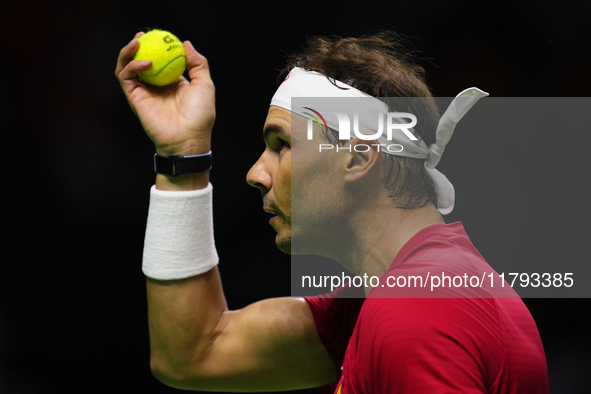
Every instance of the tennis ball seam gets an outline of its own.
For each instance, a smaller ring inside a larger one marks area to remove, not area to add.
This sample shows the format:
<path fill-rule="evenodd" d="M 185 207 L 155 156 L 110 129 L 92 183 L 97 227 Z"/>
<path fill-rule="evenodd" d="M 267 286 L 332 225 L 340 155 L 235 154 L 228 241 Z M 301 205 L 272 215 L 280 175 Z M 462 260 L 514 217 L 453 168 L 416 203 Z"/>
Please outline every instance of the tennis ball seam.
<path fill-rule="evenodd" d="M 183 55 L 180 55 L 173 59 L 165 65 L 157 72 L 153 74 L 146 74 L 145 72 L 145 75 L 152 77 L 152 76 L 156 76 L 162 72 L 164 70 L 172 63 L 178 59 L 181 58 L 187 58 Z"/>

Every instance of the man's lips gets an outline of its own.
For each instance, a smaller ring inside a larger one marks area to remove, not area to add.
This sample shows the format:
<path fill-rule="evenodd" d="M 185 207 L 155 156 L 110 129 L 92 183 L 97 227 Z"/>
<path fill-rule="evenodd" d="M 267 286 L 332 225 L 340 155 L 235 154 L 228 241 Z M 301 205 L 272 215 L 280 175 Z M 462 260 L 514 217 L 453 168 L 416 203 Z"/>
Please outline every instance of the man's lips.
<path fill-rule="evenodd" d="M 264 206 L 263 209 L 265 212 L 270 214 L 274 215 L 269 221 L 270 224 L 277 219 L 280 215 L 280 214 L 276 208 L 267 206 Z"/>

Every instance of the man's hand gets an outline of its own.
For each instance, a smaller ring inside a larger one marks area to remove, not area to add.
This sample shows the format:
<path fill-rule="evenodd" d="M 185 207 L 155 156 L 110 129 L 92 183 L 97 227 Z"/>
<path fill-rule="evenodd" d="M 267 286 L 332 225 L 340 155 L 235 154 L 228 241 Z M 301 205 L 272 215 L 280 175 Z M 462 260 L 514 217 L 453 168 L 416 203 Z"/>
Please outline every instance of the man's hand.
<path fill-rule="evenodd" d="M 155 87 L 142 82 L 137 78 L 138 73 L 148 70 L 153 65 L 151 61 L 138 61 L 132 60 L 139 47 L 139 39 L 144 33 L 140 32 L 120 52 L 115 73 L 133 111 L 138 117 L 145 131 L 154 143 L 158 154 L 164 156 L 174 154 L 182 156 L 209 152 L 211 143 L 211 133 L 215 119 L 215 89 L 210 76 L 207 59 L 198 53 L 188 40 L 183 43 L 186 52 L 187 66 L 190 82 L 182 76 L 178 83 L 163 87 Z"/>

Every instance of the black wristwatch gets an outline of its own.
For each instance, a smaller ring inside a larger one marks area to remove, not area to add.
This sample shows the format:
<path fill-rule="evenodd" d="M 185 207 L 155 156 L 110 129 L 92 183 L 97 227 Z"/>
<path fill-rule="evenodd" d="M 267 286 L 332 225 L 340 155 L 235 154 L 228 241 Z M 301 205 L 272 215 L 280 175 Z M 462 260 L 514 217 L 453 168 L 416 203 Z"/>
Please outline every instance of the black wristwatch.
<path fill-rule="evenodd" d="M 212 167 L 212 151 L 207 152 L 209 153 L 190 156 L 179 156 L 173 155 L 166 157 L 159 156 L 155 153 L 154 158 L 154 166 L 155 172 L 172 176 L 176 176 L 181 174 L 185 174 L 209 171 Z"/>

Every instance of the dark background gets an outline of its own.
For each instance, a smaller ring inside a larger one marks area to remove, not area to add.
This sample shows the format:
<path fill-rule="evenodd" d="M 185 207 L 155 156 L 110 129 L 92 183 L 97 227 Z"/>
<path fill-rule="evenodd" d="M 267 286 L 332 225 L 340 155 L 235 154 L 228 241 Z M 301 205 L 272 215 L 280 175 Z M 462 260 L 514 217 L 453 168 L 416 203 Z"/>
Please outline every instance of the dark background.
<path fill-rule="evenodd" d="M 114 75 L 117 54 L 137 31 L 157 27 L 173 31 L 181 40 L 188 39 L 208 58 L 217 91 L 218 118 L 214 131 L 215 167 L 210 176 L 214 186 L 216 240 L 229 308 L 239 308 L 259 299 L 290 294 L 290 258 L 274 249 L 274 233 L 261 209 L 260 194 L 245 183 L 245 174 L 263 149 L 261 130 L 285 53 L 296 51 L 310 34 L 354 36 L 389 28 L 407 36 L 424 55 L 428 79 L 437 97 L 453 96 L 466 87 L 477 86 L 497 97 L 582 97 L 590 95 L 590 2 L 478 1 L 340 2 L 330 7 L 319 3 L 139 2 L 111 0 L 84 4 L 14 1 L 0 7 L 0 65 L 3 77 L 0 98 L 3 180 L 3 254 L 0 270 L 0 393 L 106 392 L 115 389 L 148 393 L 173 393 L 150 375 L 144 278 L 140 268 L 149 191 L 153 183 L 152 146 L 128 106 Z M 454 182 L 458 196 L 456 209 L 447 221 L 462 220 L 475 244 L 491 264 L 507 255 L 553 263 L 559 273 L 564 263 L 589 265 L 588 160 L 583 149 L 591 143 L 589 123 L 576 128 L 555 130 L 553 136 L 528 129 L 515 136 L 526 150 L 504 150 L 502 144 L 483 144 L 483 153 L 461 150 L 462 144 L 478 142 L 477 134 L 462 142 L 462 136 L 455 136 L 439 168 Z M 588 299 L 524 299 L 538 324 L 547 354 L 551 388 L 554 393 L 588 393 L 591 359 L 587 320 L 591 303 Z M 588 286 L 589 277 L 574 277 L 579 286 Z M 559 149 L 552 149 L 552 137 L 562 142 Z M 481 180 L 478 169 L 486 171 L 487 177 Z"/>

